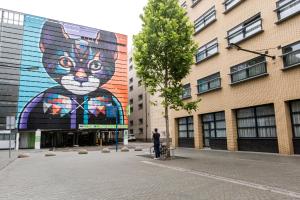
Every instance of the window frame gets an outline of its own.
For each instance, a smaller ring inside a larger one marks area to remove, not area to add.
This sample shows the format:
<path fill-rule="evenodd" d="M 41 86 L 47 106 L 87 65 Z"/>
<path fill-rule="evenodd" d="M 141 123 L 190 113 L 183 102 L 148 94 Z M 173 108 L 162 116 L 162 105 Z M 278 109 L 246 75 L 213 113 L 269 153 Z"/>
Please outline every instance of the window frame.
<path fill-rule="evenodd" d="M 244 108 L 236 109 L 235 111 L 236 123 L 237 133 L 238 139 L 276 139 L 278 138 L 277 131 L 276 120 L 275 109 L 273 104 L 264 104 L 266 105 L 261 105 L 248 107 Z M 275 132 L 276 136 L 274 137 L 261 137 L 260 138 L 258 129 L 261 128 L 275 128 Z M 275 126 L 258 126 L 258 119 L 265 117 L 274 117 Z M 260 116 L 257 115 L 257 108 L 261 107 L 265 107 L 268 106 L 272 106 L 273 108 L 274 114 L 270 115 L 266 115 Z M 240 119 L 254 119 L 255 122 L 255 126 L 251 127 L 239 127 L 239 123 L 238 120 Z M 251 129 L 251 128 L 255 129 L 255 137 L 240 137 L 240 129 Z M 239 118 L 238 115 L 238 111 L 245 109 L 253 109 L 254 111 L 254 116 L 252 117 L 245 117 Z"/>
<path fill-rule="evenodd" d="M 223 13 L 225 14 L 229 12 L 245 1 L 246 0 L 238 0 L 238 2 L 231 7 L 227 9 L 226 8 L 226 4 L 230 1 L 235 1 L 233 0 L 224 0 L 224 2 L 222 4 L 224 5 L 225 11 Z"/>
<path fill-rule="evenodd" d="M 293 117 L 293 114 L 300 114 L 300 111 L 297 111 L 293 112 L 292 107 L 292 103 L 295 102 L 299 102 L 300 104 L 300 100 L 294 100 L 289 102 L 290 114 L 292 127 L 293 139 L 300 139 L 300 133 L 299 136 L 296 136 L 295 129 L 293 128 L 297 127 L 295 126 L 300 127 L 300 124 L 295 124 Z"/>
<path fill-rule="evenodd" d="M 284 53 L 285 48 L 287 48 L 294 45 L 299 45 L 300 47 L 300 40 L 298 41 L 293 43 L 285 46 L 283 47 L 282 48 L 282 55 L 280 57 L 282 58 L 283 62 L 283 70 L 293 68 L 299 66 L 300 66 L 300 62 L 298 63 L 287 66 L 286 65 L 285 60 L 285 56 L 289 55 L 293 53 L 298 52 L 300 53 L 300 48 L 296 50 L 286 53 Z"/>
<path fill-rule="evenodd" d="M 291 18 L 299 14 L 300 13 L 300 9 L 294 13 L 291 14 L 283 18 L 280 18 L 280 13 L 281 9 L 285 9 L 286 5 L 287 7 L 291 4 L 297 1 L 299 1 L 298 4 L 300 4 L 300 1 L 298 0 L 293 0 L 287 3 L 280 6 L 278 5 L 282 2 L 286 0 L 278 0 L 276 3 L 276 9 L 273 11 L 276 12 L 278 21 L 274 23 L 277 24 L 278 24 Z"/>
<path fill-rule="evenodd" d="M 198 49 L 196 55 L 195 54 L 196 59 L 196 63 L 195 63 L 196 65 L 199 64 L 212 57 L 219 54 L 219 46 L 218 39 L 216 38 L 212 40 L 199 48 Z M 206 56 L 201 60 L 199 60 L 197 59 L 198 55 L 202 53 L 203 52 L 204 52 Z M 208 55 L 208 51 L 213 50 L 211 49 L 216 48 L 217 50 L 216 52 L 210 55 Z M 205 49 L 199 52 L 200 49 L 204 48 L 205 46 Z M 210 46 L 209 45 L 213 43 L 215 42 L 216 42 L 216 43 Z M 210 47 L 207 47 L 208 46 Z"/>
<path fill-rule="evenodd" d="M 143 118 L 139 118 L 139 125 L 143 125 Z"/>
<path fill-rule="evenodd" d="M 141 95 L 138 95 L 138 100 L 141 101 L 143 100 L 143 94 L 139 94 Z"/>
<path fill-rule="evenodd" d="M 142 110 L 143 108 L 143 103 L 139 103 L 138 106 L 138 110 Z"/>
<path fill-rule="evenodd" d="M 230 48 L 232 43 L 231 44 L 230 39 L 235 38 L 232 36 L 236 35 L 239 35 L 241 31 L 243 33 L 243 37 L 241 40 L 234 42 L 234 44 L 238 44 L 243 42 L 257 35 L 258 34 L 263 32 L 263 26 L 262 24 L 263 20 L 261 16 L 261 13 L 257 13 L 257 14 L 253 16 L 239 24 L 235 26 L 229 30 L 227 31 L 227 35 L 226 37 L 228 45 L 227 49 L 228 48 Z M 259 21 L 260 21 L 260 30 L 246 37 L 246 33 L 245 31 L 247 27 L 249 27 Z M 237 30 L 232 33 L 229 33 L 234 30 L 237 29 Z M 242 28 L 239 28 L 240 27 Z"/>
<path fill-rule="evenodd" d="M 191 98 L 191 84 L 189 83 L 183 85 L 183 90 L 182 97 L 180 98 L 185 99 Z M 188 91 L 188 95 L 185 96 L 184 93 L 187 89 Z"/>
<path fill-rule="evenodd" d="M 268 75 L 267 66 L 267 62 L 265 56 L 259 56 L 241 63 L 230 67 L 230 73 L 227 75 L 230 75 L 230 79 L 231 81 L 230 85 L 238 84 L 239 83 L 254 79 L 260 77 Z M 249 72 L 252 68 L 257 66 L 261 64 L 265 64 L 263 66 L 265 71 L 263 73 L 257 74 L 253 76 L 249 76 Z M 237 70 L 238 71 L 232 71 L 233 68 L 243 65 L 260 58 L 264 58 L 264 61 L 262 62 L 257 63 L 253 65 L 245 67 L 245 68 Z M 247 77 L 243 79 L 237 81 L 233 81 L 233 75 L 242 71 L 246 71 Z"/>
<path fill-rule="evenodd" d="M 195 137 L 195 132 L 194 125 L 193 116 L 186 116 L 188 117 L 183 117 L 177 118 L 177 125 L 178 131 L 177 129 L 178 133 L 177 131 L 178 137 L 179 140 L 181 138 L 186 139 L 190 139 Z M 186 127 L 186 131 L 180 131 L 180 130 L 179 126 L 181 125 L 185 125 Z M 186 132 L 187 137 L 180 137 L 180 132 Z M 180 119 L 185 119 L 185 123 L 180 123 Z M 190 131 L 192 132 L 193 130 L 193 135 L 194 136 L 190 137 Z M 189 125 L 193 125 L 193 129 L 189 129 Z M 190 123 L 189 120 L 189 119 L 192 119 Z"/>
<path fill-rule="evenodd" d="M 217 112 L 201 114 L 201 118 L 202 128 L 203 137 L 204 139 L 208 137 L 205 136 L 205 131 L 209 130 L 209 137 L 207 138 L 218 139 L 225 139 L 227 138 L 226 127 L 226 122 L 225 111 L 219 111 Z M 217 130 L 225 130 L 225 137 L 217 137 Z M 213 120 L 207 121 L 204 122 L 204 116 L 206 115 L 213 115 Z M 217 120 L 215 115 L 220 113 L 224 113 L 224 119 L 220 120 L 220 119 Z M 217 128 L 217 122 L 224 122 L 225 124 L 225 128 Z M 208 124 L 209 126 L 209 128 L 207 129 L 205 129 L 204 124 Z M 213 130 L 210 125 L 213 121 L 214 126 Z M 216 135 L 212 137 L 211 135 L 211 131 L 214 131 L 214 135 Z"/>
<path fill-rule="evenodd" d="M 180 5 L 183 9 L 187 9 L 187 1 L 185 1 Z"/>
<path fill-rule="evenodd" d="M 202 0 L 194 0 L 196 1 L 191 0 L 192 3 L 191 8 L 193 8 Z"/>
<path fill-rule="evenodd" d="M 199 17 L 195 20 L 194 21 L 194 35 L 196 35 L 205 29 L 210 25 L 216 21 L 217 20 L 216 15 L 216 9 L 214 5 L 213 7 L 212 7 L 206 11 Z M 197 30 L 196 24 L 197 26 L 202 25 L 200 24 L 204 24 L 204 26 Z M 212 18 L 210 17 L 214 17 L 214 19 L 211 19 L 213 20 L 207 23 L 205 22 L 208 21 L 210 19 Z"/>
<path fill-rule="evenodd" d="M 197 80 L 197 87 L 198 95 L 206 93 L 212 91 L 216 90 L 221 88 L 221 81 L 220 72 L 215 73 L 210 75 Z M 219 86 L 217 87 L 211 88 L 210 85 L 211 81 L 212 82 L 216 80 L 219 80 Z M 200 85 L 206 84 L 207 82 L 208 84 L 209 89 L 201 92 L 200 89 Z M 206 82 L 200 83 L 198 82 L 204 79 L 208 79 L 209 80 L 204 81 Z M 209 79 L 211 77 L 215 76 L 217 75 L 219 76 L 212 79 Z"/>

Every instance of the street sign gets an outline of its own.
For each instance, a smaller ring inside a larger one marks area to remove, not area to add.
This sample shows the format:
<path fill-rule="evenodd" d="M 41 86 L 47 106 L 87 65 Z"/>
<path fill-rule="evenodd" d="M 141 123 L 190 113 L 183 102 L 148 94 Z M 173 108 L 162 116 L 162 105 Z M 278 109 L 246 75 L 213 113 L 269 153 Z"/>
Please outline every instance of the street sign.
<path fill-rule="evenodd" d="M 16 123 L 15 116 L 6 116 L 6 129 L 9 130 L 17 128 L 16 127 Z"/>
<path fill-rule="evenodd" d="M 123 144 L 126 145 L 128 145 L 128 130 L 124 130 Z"/>
<path fill-rule="evenodd" d="M 116 124 L 79 124 L 79 129 L 116 129 Z M 128 127 L 128 125 L 120 124 L 118 124 L 118 128 L 123 129 L 127 129 Z"/>

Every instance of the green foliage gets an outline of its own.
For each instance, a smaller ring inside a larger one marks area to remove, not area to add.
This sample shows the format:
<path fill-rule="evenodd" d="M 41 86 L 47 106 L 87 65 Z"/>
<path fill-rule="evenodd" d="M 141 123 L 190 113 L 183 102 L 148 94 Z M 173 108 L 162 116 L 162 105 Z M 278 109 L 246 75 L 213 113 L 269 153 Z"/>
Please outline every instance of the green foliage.
<path fill-rule="evenodd" d="M 134 37 L 134 60 L 136 67 L 138 77 L 142 80 L 142 84 L 146 86 L 147 90 L 152 94 L 158 92 L 164 100 L 162 104 L 176 110 L 180 108 L 190 111 L 197 109 L 197 103 L 201 100 L 193 101 L 195 102 L 184 103 L 181 98 L 183 90 L 181 80 L 186 77 L 189 73 L 191 66 L 194 62 L 194 56 L 196 52 L 197 46 L 193 40 L 192 35 L 194 31 L 193 27 L 185 13 L 186 11 L 178 4 L 178 0 L 149 0 L 147 5 L 144 9 L 144 14 L 141 18 L 143 22 L 142 31 Z"/>

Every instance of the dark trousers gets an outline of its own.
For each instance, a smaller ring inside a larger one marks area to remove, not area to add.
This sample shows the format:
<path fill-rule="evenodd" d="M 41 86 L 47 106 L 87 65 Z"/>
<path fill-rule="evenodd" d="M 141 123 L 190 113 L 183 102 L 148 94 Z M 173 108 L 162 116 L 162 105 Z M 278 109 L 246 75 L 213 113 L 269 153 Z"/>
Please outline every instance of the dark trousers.
<path fill-rule="evenodd" d="M 154 144 L 155 157 L 158 158 L 160 157 L 160 147 L 159 146 L 161 145 L 157 144 Z"/>

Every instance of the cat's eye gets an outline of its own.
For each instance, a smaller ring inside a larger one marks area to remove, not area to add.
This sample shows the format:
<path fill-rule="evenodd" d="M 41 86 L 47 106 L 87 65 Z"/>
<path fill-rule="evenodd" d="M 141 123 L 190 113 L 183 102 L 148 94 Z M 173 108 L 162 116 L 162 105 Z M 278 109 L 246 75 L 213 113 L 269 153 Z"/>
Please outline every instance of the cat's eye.
<path fill-rule="evenodd" d="M 68 57 L 62 56 L 61 58 L 60 56 L 59 63 L 60 65 L 65 68 L 69 68 L 73 67 L 73 61 Z"/>
<path fill-rule="evenodd" d="M 92 70 L 97 71 L 102 69 L 102 67 L 101 62 L 97 60 L 93 60 L 93 61 L 89 63 L 89 68 Z"/>

